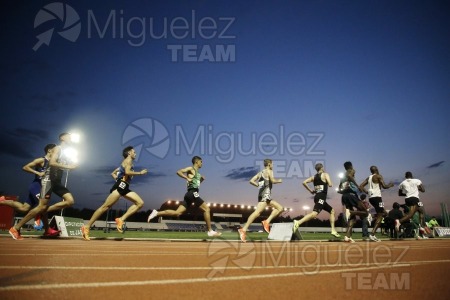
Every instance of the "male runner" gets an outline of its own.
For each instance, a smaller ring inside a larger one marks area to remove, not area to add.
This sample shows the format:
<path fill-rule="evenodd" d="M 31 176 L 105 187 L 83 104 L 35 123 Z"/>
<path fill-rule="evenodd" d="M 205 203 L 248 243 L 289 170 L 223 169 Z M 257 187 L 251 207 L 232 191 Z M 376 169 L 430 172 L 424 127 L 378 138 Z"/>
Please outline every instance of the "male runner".
<path fill-rule="evenodd" d="M 184 200 L 176 210 L 167 210 L 161 211 L 153 210 L 149 216 L 147 221 L 150 222 L 150 220 L 156 217 L 164 216 L 177 217 L 184 213 L 193 204 L 202 210 L 207 228 L 207 235 L 210 237 L 219 237 L 222 233 L 214 231 L 211 226 L 210 210 L 206 202 L 199 196 L 199 190 L 200 184 L 206 179 L 199 172 L 199 170 L 202 166 L 202 159 L 198 156 L 194 156 L 192 159 L 192 166 L 181 169 L 177 171 L 177 175 L 187 181 L 187 191 L 184 196 Z"/>
<path fill-rule="evenodd" d="M 145 175 L 148 171 L 144 169 L 138 172 L 133 170 L 133 162 L 136 157 L 136 153 L 132 146 L 129 146 L 123 149 L 122 154 L 124 158 L 120 166 L 114 170 L 111 174 L 116 181 L 110 191 L 110 193 L 103 204 L 94 213 L 86 225 L 82 225 L 81 230 L 83 239 L 89 241 L 90 239 L 89 235 L 91 227 L 98 218 L 109 209 L 122 197 L 134 203 L 129 207 L 123 216 L 115 219 L 116 227 L 119 232 L 123 232 L 123 225 L 127 218 L 135 213 L 144 206 L 144 202 L 138 194 L 129 189 L 132 177 L 136 175 Z"/>
<path fill-rule="evenodd" d="M 384 207 L 384 203 L 381 196 L 381 188 L 386 189 L 393 187 L 395 185 L 391 182 L 386 185 L 381 174 L 376 166 L 370 166 L 371 175 L 364 180 L 360 185 L 360 189 L 365 193 L 369 195 L 369 201 L 371 205 L 375 208 L 376 212 L 376 219 L 375 224 L 373 227 L 372 232 L 369 236 L 369 239 L 376 242 L 379 242 L 379 239 L 375 236 L 376 230 L 380 227 L 382 219 L 387 215 Z M 367 184 L 369 188 L 368 191 L 364 188 Z"/>
<path fill-rule="evenodd" d="M 300 225 L 308 221 L 308 220 L 316 218 L 319 213 L 324 210 L 330 214 L 331 235 L 335 237 L 340 237 L 339 233 L 335 229 L 335 212 L 333 208 L 326 202 L 328 187 L 332 187 L 332 182 L 328 173 L 327 174 L 324 170 L 323 164 L 319 163 L 315 165 L 317 173 L 303 181 L 303 185 L 310 193 L 314 195 L 314 202 L 315 204 L 312 212 L 308 214 L 299 220 L 294 220 L 293 230 L 294 234 L 298 229 Z M 314 185 L 314 190 L 310 189 L 311 188 L 307 185 L 312 182 Z"/>
<path fill-rule="evenodd" d="M 269 233 L 270 229 L 269 225 L 271 221 L 283 211 L 283 207 L 279 203 L 272 199 L 271 192 L 273 184 L 283 183 L 281 179 L 275 179 L 273 176 L 273 163 L 271 159 L 264 159 L 264 169 L 258 173 L 250 179 L 249 183 L 259 188 L 258 199 L 258 203 L 255 211 L 249 216 L 247 221 L 243 228 L 238 230 L 240 237 L 241 241 L 245 243 L 246 241 L 246 233 L 249 227 L 253 222 L 262 212 L 268 205 L 273 208 L 272 212 L 266 220 L 262 221 L 262 224 L 266 232 Z"/>
<path fill-rule="evenodd" d="M 351 162 L 348 161 L 344 163 L 344 167 L 346 171 L 345 175 L 341 178 L 338 192 L 342 194 L 342 204 L 346 207 L 346 212 L 345 216 L 348 226 L 346 234 L 344 238 L 344 242 L 352 243 L 356 242 L 352 239 L 353 227 L 356 222 L 356 215 L 362 220 L 368 216 L 368 212 L 366 207 L 357 195 L 359 188 L 354 179 L 355 173 Z"/>
<path fill-rule="evenodd" d="M 20 228 L 37 215 L 41 215 L 45 230 L 48 231 L 48 223 L 47 212 L 61 209 L 72 206 L 74 203 L 74 198 L 68 189 L 62 183 L 63 171 L 75 169 L 77 165 L 73 163 L 67 155 L 67 151 L 65 151 L 70 144 L 71 137 L 69 133 L 63 133 L 59 135 L 60 145 L 53 148 L 49 164 L 49 167 L 41 182 L 42 183 L 42 187 L 38 206 L 30 210 L 26 216 L 14 226 L 10 228 L 9 232 L 12 237 L 17 240 L 22 240 L 23 238 L 20 234 Z M 49 207 L 48 204 L 52 193 L 54 193 L 63 199 L 63 200 Z"/>
<path fill-rule="evenodd" d="M 24 171 L 35 175 L 33 182 L 29 185 L 29 192 L 27 200 L 25 202 L 21 203 L 17 201 L 10 200 L 6 200 L 3 196 L 0 199 L 0 205 L 8 206 L 21 213 L 26 213 L 33 207 L 37 206 L 39 202 L 39 197 L 42 185 L 41 186 L 41 181 L 44 175 L 46 170 L 49 166 L 49 161 L 53 148 L 57 146 L 54 144 L 47 144 L 44 149 L 45 156 L 37 158 L 27 164 L 22 168 Z M 40 230 L 43 226 L 43 225 L 38 214 L 35 218 L 35 223 L 34 228 Z"/>
<path fill-rule="evenodd" d="M 415 212 L 419 212 L 419 221 L 420 219 L 419 228 L 420 231 L 425 231 L 426 225 L 424 215 L 425 214 L 424 209 L 423 203 L 419 200 L 419 191 L 423 193 L 425 189 L 421 181 L 418 179 L 413 178 L 413 174 L 409 171 L 405 173 L 405 180 L 400 183 L 399 188 L 399 196 L 405 196 L 405 204 L 409 207 L 409 211 L 403 218 L 395 220 L 395 230 L 399 231 L 401 223 L 408 221 L 414 216 Z"/>

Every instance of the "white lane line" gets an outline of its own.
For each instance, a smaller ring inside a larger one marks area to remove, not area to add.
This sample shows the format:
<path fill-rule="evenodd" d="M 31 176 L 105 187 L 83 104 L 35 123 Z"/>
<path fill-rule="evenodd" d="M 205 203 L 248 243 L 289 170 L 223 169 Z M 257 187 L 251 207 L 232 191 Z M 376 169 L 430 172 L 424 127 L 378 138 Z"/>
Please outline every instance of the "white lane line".
<path fill-rule="evenodd" d="M 146 271 L 158 271 L 156 270 L 168 271 L 172 270 L 177 271 L 184 270 L 188 271 L 197 270 L 210 270 L 214 268 L 212 266 L 198 267 L 189 267 L 185 266 L 175 267 L 100 267 L 78 266 L 28 266 L 0 266 L 0 270 L 4 269 L 17 270 L 24 269 L 55 270 L 94 270 L 117 271 L 125 270 Z M 247 270 L 252 269 L 291 269 L 308 268 L 315 267 L 313 268 L 328 267 L 347 267 L 349 264 L 335 264 L 331 265 L 327 264 L 316 264 L 312 265 L 291 265 L 269 266 L 231 266 L 221 267 L 218 269 L 237 270 L 243 269 Z M 426 261 L 404 261 L 400 263 L 403 265 L 415 265 L 439 263 L 450 263 L 450 260 L 430 260 Z M 395 266 L 395 263 L 361 263 L 357 265 L 368 265 Z"/>
<path fill-rule="evenodd" d="M 158 285 L 203 283 L 214 282 L 234 281 L 241 280 L 270 279 L 287 277 L 312 275 L 304 272 L 293 272 L 291 273 L 277 273 L 253 275 L 231 276 L 212 278 L 198 278 L 178 279 L 131 281 L 105 282 L 72 283 L 60 284 L 18 285 L 0 287 L 0 291 L 16 291 L 39 290 L 55 289 L 94 288 L 108 287 L 131 286 Z M 395 264 L 379 266 L 340 269 L 326 270 L 316 274 L 327 274 L 362 271 L 388 269 L 409 267 L 413 265 L 417 265 L 435 263 L 450 262 L 450 260 L 440 261 L 418 262 L 403 264 Z"/>

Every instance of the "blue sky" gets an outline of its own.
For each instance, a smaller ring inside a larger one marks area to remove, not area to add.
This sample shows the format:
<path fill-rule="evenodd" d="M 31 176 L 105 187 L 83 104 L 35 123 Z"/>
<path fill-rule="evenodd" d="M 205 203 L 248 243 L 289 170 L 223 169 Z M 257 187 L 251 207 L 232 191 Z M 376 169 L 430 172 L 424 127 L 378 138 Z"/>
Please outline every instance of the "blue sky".
<path fill-rule="evenodd" d="M 167 199 L 182 199 L 185 189 L 184 182 L 174 174 L 180 168 L 188 166 L 193 155 L 203 156 L 205 181 L 201 188 L 201 195 L 206 201 L 255 205 L 257 190 L 247 183 L 264 158 L 269 157 L 276 161 L 276 175 L 284 180 L 282 184 L 274 186 L 273 196 L 285 206 L 294 208 L 293 217 L 303 213 L 302 205 L 312 206 L 312 199 L 301 185 L 314 163 L 322 161 L 336 184 L 344 161 L 351 160 L 356 168 L 357 181 L 362 182 L 369 173 L 369 166 L 377 165 L 386 181 L 400 182 L 405 172 L 410 171 L 424 182 L 427 192 L 421 196 L 429 214 L 440 215 L 439 202 L 450 202 L 449 140 L 450 46 L 449 3 L 444 1 L 252 1 L 134 1 L 133 5 L 120 1 L 69 1 L 49 7 L 50 1 L 2 1 L 2 46 L 0 87 L 3 97 L 2 131 L 0 191 L 25 198 L 31 176 L 20 170 L 22 166 L 41 154 L 45 144 L 56 141 L 60 132 L 77 131 L 83 135 L 79 145 L 80 167 L 69 175 L 69 184 L 78 208 L 96 208 L 102 203 L 113 183 L 109 174 L 121 162 L 121 150 L 130 143 L 140 149 L 135 169 L 148 168 L 150 172 L 146 177 L 135 177 L 132 187 L 145 201 L 145 210 L 157 208 Z M 394 201 L 403 201 L 394 189 L 382 194 L 389 209 Z M 34 51 L 39 42 L 37 36 L 53 28 L 49 45 L 42 44 Z M 329 203 L 340 211 L 340 195 L 332 191 L 329 195 Z M 44 20 L 37 17 L 40 11 L 53 14 L 53 20 Z M 221 57 L 221 50 L 230 52 Z M 173 47 L 179 48 L 174 57 Z M 42 23 L 35 27 L 35 19 Z"/>

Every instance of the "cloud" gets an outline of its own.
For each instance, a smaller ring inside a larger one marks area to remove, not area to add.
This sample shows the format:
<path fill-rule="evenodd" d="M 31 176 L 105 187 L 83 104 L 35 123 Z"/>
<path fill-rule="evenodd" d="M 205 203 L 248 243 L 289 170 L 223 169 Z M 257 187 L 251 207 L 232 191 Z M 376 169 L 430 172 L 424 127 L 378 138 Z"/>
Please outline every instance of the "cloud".
<path fill-rule="evenodd" d="M 445 161 L 441 161 L 430 165 L 426 167 L 428 169 L 437 168 L 444 164 Z"/>
<path fill-rule="evenodd" d="M 36 129 L 30 129 L 19 127 L 14 129 L 5 131 L 0 134 L 0 140 L 8 142 L 3 143 L 0 149 L 0 154 L 5 154 L 9 155 L 23 159 L 29 159 L 35 155 L 29 150 L 32 149 L 34 153 L 34 147 L 30 146 L 30 144 L 34 146 L 36 144 L 42 141 L 47 140 L 49 135 L 47 131 Z M 43 148 L 44 142 L 42 142 L 42 146 Z"/>
<path fill-rule="evenodd" d="M 248 180 L 254 176 L 259 170 L 259 168 L 255 166 L 251 167 L 246 167 L 236 168 L 229 171 L 227 175 L 225 175 L 226 178 L 234 180 Z"/>

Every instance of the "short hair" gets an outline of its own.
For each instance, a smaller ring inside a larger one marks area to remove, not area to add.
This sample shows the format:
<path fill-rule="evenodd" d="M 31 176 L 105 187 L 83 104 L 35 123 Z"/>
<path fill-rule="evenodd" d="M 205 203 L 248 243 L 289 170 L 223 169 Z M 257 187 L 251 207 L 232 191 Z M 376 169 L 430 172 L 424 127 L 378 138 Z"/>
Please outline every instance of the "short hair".
<path fill-rule="evenodd" d="M 353 168 L 352 163 L 350 161 L 346 161 L 344 164 L 345 171 L 346 170 L 348 170 Z"/>
<path fill-rule="evenodd" d="M 264 159 L 264 167 L 268 166 L 271 162 L 272 164 L 272 160 L 270 159 Z"/>
<path fill-rule="evenodd" d="M 395 209 L 399 209 L 400 208 L 400 204 L 398 202 L 394 202 L 393 204 L 393 208 Z"/>
<path fill-rule="evenodd" d="M 122 154 L 124 158 L 127 158 L 129 154 L 129 150 L 130 152 L 133 148 L 133 146 L 128 146 L 124 148 Z"/>
<path fill-rule="evenodd" d="M 408 171 L 405 173 L 405 178 L 409 179 L 413 178 L 412 172 Z"/>
<path fill-rule="evenodd" d="M 370 168 L 370 172 L 372 173 L 376 173 L 375 172 L 377 169 L 377 167 L 375 166 L 371 166 Z"/>
<path fill-rule="evenodd" d="M 60 142 L 62 140 L 62 136 L 63 137 L 66 135 L 70 135 L 70 133 L 66 132 L 64 132 L 60 134 L 59 137 Z"/>
<path fill-rule="evenodd" d="M 323 164 L 322 163 L 318 163 L 315 165 L 315 170 L 318 171 L 316 172 L 321 171 L 319 170 L 323 168 Z"/>
<path fill-rule="evenodd" d="M 365 200 L 366 198 L 366 194 L 361 194 L 360 196 L 360 200 Z"/>
<path fill-rule="evenodd" d="M 55 146 L 56 148 L 56 144 L 47 144 L 44 149 L 45 154 L 50 150 L 54 148 Z"/>
<path fill-rule="evenodd" d="M 192 161 L 192 164 L 195 164 L 198 160 L 202 160 L 202 158 L 198 156 L 194 156 L 191 161 Z"/>

